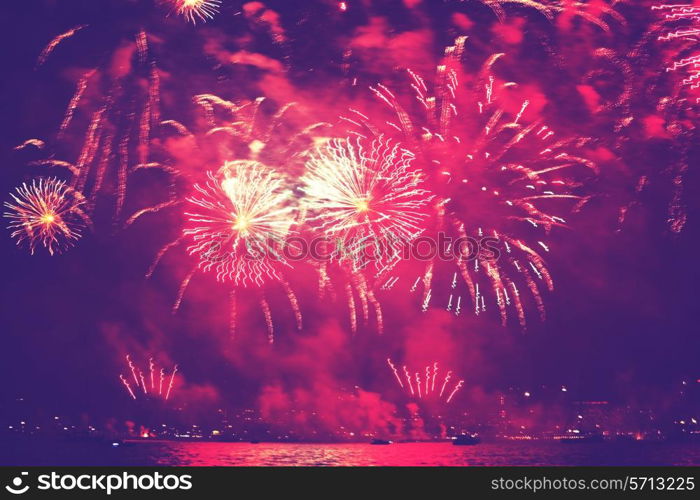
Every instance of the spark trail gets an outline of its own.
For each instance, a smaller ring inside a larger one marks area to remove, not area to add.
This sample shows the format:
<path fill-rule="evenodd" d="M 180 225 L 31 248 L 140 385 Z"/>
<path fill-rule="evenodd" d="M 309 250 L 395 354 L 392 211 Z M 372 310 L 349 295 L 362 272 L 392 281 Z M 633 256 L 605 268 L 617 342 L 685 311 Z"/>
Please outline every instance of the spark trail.
<path fill-rule="evenodd" d="M 162 399 L 167 401 L 175 382 L 175 375 L 178 369 L 176 364 L 171 374 L 167 394 L 163 398 L 163 382 L 166 377 L 165 368 L 161 367 L 158 373 L 159 379 L 157 384 L 155 379 L 156 373 L 156 365 L 153 357 L 149 357 L 148 362 L 148 377 L 144 375 L 144 372 L 138 369 L 132 360 L 130 355 L 126 354 L 126 358 L 127 366 L 133 378 L 134 383 L 133 387 L 123 374 L 119 374 L 119 379 L 132 399 L 137 400 L 137 393 L 134 389 L 140 390 L 143 394 L 143 398 L 151 400 L 154 399 Z"/>
<path fill-rule="evenodd" d="M 448 393 L 446 389 L 451 385 L 452 371 L 448 371 L 445 376 L 439 394 L 435 389 L 435 385 L 438 372 L 438 362 L 426 365 L 424 370 L 426 379 L 422 379 L 419 371 L 416 371 L 412 377 L 407 366 L 403 366 L 403 370 L 407 385 L 403 383 L 394 364 L 390 358 L 387 358 L 387 363 L 393 374 L 399 386 L 408 396 L 431 401 L 441 401 L 447 404 L 451 402 L 454 396 L 464 386 L 464 379 L 457 382 Z"/>

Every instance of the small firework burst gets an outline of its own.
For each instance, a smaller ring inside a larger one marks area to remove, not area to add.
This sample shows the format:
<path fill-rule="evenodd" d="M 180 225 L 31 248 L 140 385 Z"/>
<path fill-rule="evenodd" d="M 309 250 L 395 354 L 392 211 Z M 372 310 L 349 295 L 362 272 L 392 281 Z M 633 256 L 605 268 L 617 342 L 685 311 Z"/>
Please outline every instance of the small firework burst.
<path fill-rule="evenodd" d="M 3 213 L 11 221 L 8 227 L 12 232 L 11 236 L 16 239 L 18 246 L 26 242 L 32 255 L 38 246 L 44 246 L 51 256 L 71 247 L 81 236 L 81 230 L 86 226 L 90 226 L 90 220 L 82 208 L 85 202 L 83 195 L 67 186 L 65 182 L 52 178 L 41 178 L 29 184 L 24 184 L 16 189 L 16 194 L 10 194 L 15 202 L 4 202 L 5 207 L 10 211 Z"/>
<path fill-rule="evenodd" d="M 219 11 L 221 0 L 170 0 L 174 5 L 174 9 L 177 14 L 182 16 L 188 21 L 195 24 L 199 21 L 206 22 L 214 17 Z"/>
<path fill-rule="evenodd" d="M 364 257 L 368 257 L 383 267 L 401 257 L 401 249 L 423 231 L 422 223 L 428 216 L 429 204 L 433 197 L 430 192 L 420 187 L 423 182 L 422 172 L 412 167 L 413 154 L 387 139 L 375 138 L 366 149 L 362 140 L 331 140 L 325 146 L 319 147 L 307 163 L 307 173 L 302 179 L 306 205 L 310 213 L 307 222 L 333 241 L 334 256 L 341 260 L 349 258 L 358 269 L 366 264 Z"/>
<path fill-rule="evenodd" d="M 252 283 L 260 286 L 266 279 L 278 277 L 274 267 L 287 264 L 277 247 L 286 239 L 294 220 L 294 208 L 291 203 L 292 197 L 283 177 L 260 163 L 248 161 L 233 161 L 225 164 L 216 175 L 209 173 L 209 181 L 203 186 L 195 185 L 196 195 L 187 199 L 194 209 L 185 213 L 189 224 L 183 232 L 192 244 L 187 249 L 189 254 L 197 257 L 200 269 L 206 272 L 214 270 L 218 281 L 232 281 L 235 285 Z"/>

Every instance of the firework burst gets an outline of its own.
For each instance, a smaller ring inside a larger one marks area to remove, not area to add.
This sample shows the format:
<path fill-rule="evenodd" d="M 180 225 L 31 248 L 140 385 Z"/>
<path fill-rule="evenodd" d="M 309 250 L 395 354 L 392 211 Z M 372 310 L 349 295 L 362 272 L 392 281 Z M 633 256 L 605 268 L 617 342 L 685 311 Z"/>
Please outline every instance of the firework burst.
<path fill-rule="evenodd" d="M 178 311 L 191 280 L 197 272 L 215 274 L 217 281 L 230 283 L 230 329 L 232 336 L 236 327 L 236 288 L 252 285 L 260 296 L 259 303 L 264 315 L 270 343 L 275 339 L 271 309 L 262 287 L 270 280 L 281 284 L 293 310 L 298 328 L 302 327 L 301 313 L 296 295 L 280 271 L 281 267 L 291 267 L 280 251 L 296 220 L 294 200 L 283 176 L 258 162 L 239 160 L 226 163 L 216 174 L 209 172 L 206 184 L 194 186 L 194 194 L 186 199 L 191 209 L 184 214 L 185 227 L 178 238 L 161 248 L 147 273 L 149 278 L 165 254 L 175 247 L 185 244 L 187 253 L 196 259 L 196 264 L 181 282 L 173 310 Z"/>
<path fill-rule="evenodd" d="M 422 174 L 419 170 L 412 168 L 413 154 L 388 140 L 378 137 L 366 149 L 361 140 L 331 140 L 325 146 L 318 148 L 307 164 L 308 171 L 302 179 L 306 205 L 311 214 L 307 220 L 316 230 L 333 241 L 334 256 L 340 260 L 350 259 L 356 269 L 364 267 L 366 263 L 364 257 L 370 257 L 379 265 L 383 267 L 400 258 L 402 249 L 424 230 L 422 224 L 428 215 L 428 206 L 433 197 L 428 191 L 420 187 L 423 182 Z"/>
<path fill-rule="evenodd" d="M 194 25 L 199 21 L 205 22 L 213 18 L 218 12 L 221 4 L 221 0 L 167 0 L 172 4 L 174 9 L 177 14 L 182 16 Z"/>
<path fill-rule="evenodd" d="M 452 236 L 455 241 L 461 238 L 490 239 L 499 246 L 498 255 L 489 254 L 453 259 L 457 267 L 445 274 L 438 259 L 428 260 L 423 273 L 412 280 L 411 292 L 423 288 L 421 305 L 425 311 L 436 299 L 444 300 L 446 309 L 458 315 L 465 309 L 465 299 L 470 298 L 475 314 L 483 313 L 492 297 L 505 325 L 509 308 L 515 309 L 520 325 L 525 326 L 523 287 L 528 290 L 542 318 L 545 313 L 540 289 L 553 290 L 553 282 L 542 254 L 550 250 L 543 238 L 555 227 L 567 227 L 565 215 L 580 208 L 588 198 L 580 193 L 582 184 L 573 176 L 579 172 L 589 174 L 596 170 L 593 163 L 567 151 L 582 148 L 588 141 L 583 138 L 558 139 L 553 130 L 539 119 L 526 119 L 530 101 L 520 96 L 516 83 L 497 80 L 492 67 L 504 54 L 496 54 L 489 59 L 478 74 L 467 74 L 473 85 L 461 86 L 460 77 L 464 76 L 461 61 L 466 37 L 447 48 L 432 88 L 422 77 L 408 70 L 414 101 L 406 106 L 389 88 L 379 85 L 371 89 L 379 100 L 389 107 L 390 115 L 382 124 L 355 109 L 343 119 L 355 134 L 377 136 L 379 130 L 401 135 L 407 148 L 416 152 L 416 160 L 424 168 L 429 180 L 428 184 L 439 197 L 436 216 L 438 230 Z M 433 282 L 446 274 L 447 293 L 436 293 Z M 382 288 L 392 288 L 398 278 L 389 274 Z"/>
<path fill-rule="evenodd" d="M 193 210 L 186 213 L 188 226 L 183 233 L 191 243 L 186 251 L 198 259 L 200 269 L 206 272 L 214 270 L 218 281 L 232 281 L 235 285 L 252 283 L 260 286 L 268 278 L 280 279 L 274 267 L 288 264 L 278 249 L 287 237 L 294 220 L 295 207 L 290 203 L 293 199 L 283 177 L 260 163 L 247 161 L 233 161 L 225 164 L 216 175 L 209 173 L 209 181 L 203 186 L 195 185 L 196 195 L 188 198 Z"/>
<path fill-rule="evenodd" d="M 193 156 L 202 162 L 194 169 L 180 163 L 181 156 L 163 163 L 152 163 L 140 167 L 160 169 L 194 187 L 188 197 L 173 192 L 169 200 L 135 212 L 126 222 L 129 226 L 144 216 L 187 204 L 186 212 L 182 218 L 183 228 L 179 235 L 160 249 L 147 273 L 147 277 L 152 276 L 161 260 L 174 249 L 183 248 L 197 261 L 181 282 L 173 308 L 174 313 L 180 308 L 186 291 L 196 274 L 212 274 L 228 288 L 230 318 L 229 327 L 232 338 L 236 333 L 239 311 L 238 301 L 255 297 L 265 320 L 269 342 L 274 340 L 273 303 L 269 300 L 268 288 L 280 286 L 292 310 L 297 328 L 302 329 L 302 316 L 298 298 L 283 271 L 292 268 L 279 252 L 281 244 L 297 222 L 296 200 L 288 186 L 288 180 L 303 164 L 304 152 L 310 147 L 315 131 L 327 125 L 323 123 L 307 123 L 304 117 L 290 116 L 297 106 L 288 104 L 268 113 L 263 107 L 265 99 L 235 103 L 211 94 L 195 96 L 194 102 L 203 113 L 205 128 L 191 130 L 182 123 L 170 120 L 162 122 L 162 127 L 171 131 L 166 143 L 178 151 L 186 143 Z M 201 171 L 210 172 L 209 164 L 216 164 L 219 169 L 203 178 Z M 238 293 L 238 288 L 250 286 L 245 294 Z M 305 125 L 296 128 L 298 122 Z"/>
<path fill-rule="evenodd" d="M 24 184 L 16 189 L 16 194 L 10 194 L 15 202 L 4 202 L 5 207 L 10 210 L 3 215 L 11 221 L 8 227 L 12 232 L 11 236 L 16 239 L 18 246 L 27 242 L 31 254 L 34 254 L 36 247 L 41 245 L 52 255 L 67 249 L 80 239 L 83 227 L 92 225 L 90 219 L 83 210 L 85 203 L 83 195 L 67 186 L 65 182 L 52 178 L 34 179 L 31 184 Z"/>

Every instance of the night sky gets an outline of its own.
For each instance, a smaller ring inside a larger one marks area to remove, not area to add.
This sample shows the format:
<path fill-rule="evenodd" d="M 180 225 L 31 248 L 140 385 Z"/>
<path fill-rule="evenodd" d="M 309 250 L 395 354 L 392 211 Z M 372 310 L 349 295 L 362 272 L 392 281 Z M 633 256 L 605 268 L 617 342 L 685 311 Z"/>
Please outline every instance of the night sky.
<path fill-rule="evenodd" d="M 643 6 L 622 6 L 630 25 L 623 29 L 614 24 L 610 35 L 582 25 L 564 28 L 525 8 L 511 7 L 501 28 L 493 14 L 477 2 L 349 2 L 348 13 L 340 13 L 336 1 L 264 2 L 277 16 L 246 14 L 239 1 L 225 0 L 216 19 L 194 27 L 150 2 L 99 0 L 30 0 L 4 3 L 0 10 L 3 77 L 0 82 L 0 191 L 5 202 L 16 186 L 43 172 L 27 164 L 43 153 L 13 149 L 28 138 L 44 138 L 58 158 L 74 159 L 80 143 L 79 132 L 58 140 L 55 135 L 81 69 L 103 64 L 141 22 L 152 37 L 163 78 L 161 117 L 193 124 L 192 95 L 205 92 L 240 100 L 268 94 L 273 101 L 295 100 L 313 106 L 313 118 L 328 119 L 347 102 L 372 102 L 365 88 L 379 81 L 393 82 L 401 61 L 429 77 L 444 46 L 463 31 L 472 35 L 475 60 L 492 51 L 507 51 L 512 63 L 503 70 L 544 96 L 542 115 L 566 134 L 594 136 L 618 157 L 601 161 L 601 175 L 591 184 L 592 201 L 570 219 L 572 229 L 552 232 L 548 264 L 556 289 L 543 294 L 548 319 L 541 323 L 533 313 L 524 332 L 515 322 L 503 328 L 496 315 L 450 317 L 439 307 L 424 314 L 399 291 L 383 295 L 385 333 L 380 336 L 370 324 L 350 335 L 343 307 L 317 298 L 303 267 L 289 281 L 297 288 L 306 328 L 296 332 L 289 306 L 278 289 L 268 296 L 275 314 L 276 344 L 270 349 L 265 342 L 265 322 L 248 289 L 241 292 L 239 338 L 232 342 L 228 333 L 228 289 L 207 275 L 194 280 L 178 314 L 169 313 L 185 270 L 184 256 L 167 261 L 149 281 L 144 276 L 158 249 L 178 233 L 177 213 L 157 213 L 124 230 L 111 219 L 109 193 L 98 198 L 95 225 L 71 250 L 52 258 L 41 248 L 33 256 L 15 244 L 4 227 L 0 245 L 2 271 L 0 401 L 7 402 L 23 396 L 39 412 L 105 417 L 129 415 L 131 402 L 117 376 L 127 372 L 123 356 L 128 353 L 143 367 L 151 354 L 165 367 L 180 366 L 176 402 L 190 407 L 261 407 L 272 404 L 267 396 L 278 390 L 323 412 L 325 406 L 300 395 L 317 394 L 321 399 L 357 387 L 380 396 L 387 406 L 395 403 L 396 392 L 385 358 L 419 363 L 442 358 L 466 381 L 464 393 L 454 404 L 477 409 L 480 397 L 512 387 L 566 386 L 581 399 L 608 399 L 619 402 L 644 400 L 685 378 L 700 379 L 697 316 L 697 247 L 700 237 L 698 218 L 697 132 L 692 128 L 681 140 L 690 142 L 683 197 L 688 222 L 679 234 L 670 230 L 666 221 L 678 141 L 633 129 L 622 139 L 614 129 L 617 110 L 595 114 L 587 107 L 573 61 L 592 64 L 585 56 L 603 45 L 624 55 L 641 39 L 651 16 Z M 167 190 L 156 175 L 134 181 L 126 207 L 144 206 Z M 36 69 L 36 59 L 51 38 L 78 24 L 90 24 L 86 31 L 57 49 L 46 64 Z M 647 96 L 638 90 L 630 106 L 638 122 L 651 114 L 662 87 L 649 87 Z M 634 67 L 638 80 L 663 71 L 658 52 L 646 59 L 647 67 Z M 222 49 L 261 55 L 254 63 L 216 60 Z M 372 32 L 384 29 L 389 43 L 367 49 Z M 640 175 L 649 175 L 649 186 L 639 194 L 634 189 Z M 623 225 L 617 222 L 619 208 L 634 202 Z M 456 22 L 455 12 L 468 16 L 472 23 Z M 606 87 L 612 96 L 616 83 L 613 76 Z"/>

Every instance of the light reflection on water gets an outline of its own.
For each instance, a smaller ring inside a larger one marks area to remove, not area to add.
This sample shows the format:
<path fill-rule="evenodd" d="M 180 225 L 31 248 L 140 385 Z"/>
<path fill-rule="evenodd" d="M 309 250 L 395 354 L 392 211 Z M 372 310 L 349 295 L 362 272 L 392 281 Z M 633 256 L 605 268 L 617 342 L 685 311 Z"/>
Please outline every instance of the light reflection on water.
<path fill-rule="evenodd" d="M 550 465 L 700 465 L 700 447 L 691 445 L 674 445 L 653 443 L 593 444 L 564 445 L 559 443 L 515 444 L 483 444 L 476 446 L 461 447 L 446 443 L 404 443 L 381 446 L 362 444 L 200 443 L 139 443 L 128 452 L 136 452 L 149 463 L 163 465 L 173 465 L 318 466 L 418 466 L 441 465 L 445 466 Z"/>
<path fill-rule="evenodd" d="M 0 465 L 16 465 L 20 466 L 41 465 L 51 466 L 66 465 L 109 465 L 236 466 L 458 466 L 615 465 L 700 465 L 700 446 L 693 444 L 656 443 L 650 442 L 564 444 L 555 442 L 483 443 L 476 446 L 455 446 L 450 443 L 402 443 L 387 445 L 352 444 L 234 443 L 149 441 L 130 443 L 114 448 L 107 442 L 86 442 L 31 440 L 0 440 Z"/>

